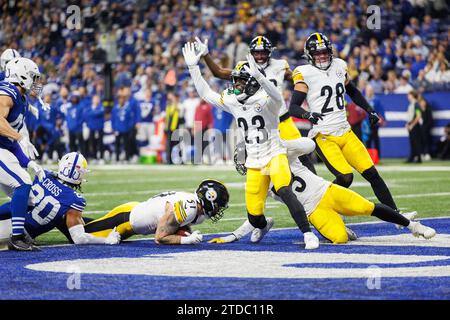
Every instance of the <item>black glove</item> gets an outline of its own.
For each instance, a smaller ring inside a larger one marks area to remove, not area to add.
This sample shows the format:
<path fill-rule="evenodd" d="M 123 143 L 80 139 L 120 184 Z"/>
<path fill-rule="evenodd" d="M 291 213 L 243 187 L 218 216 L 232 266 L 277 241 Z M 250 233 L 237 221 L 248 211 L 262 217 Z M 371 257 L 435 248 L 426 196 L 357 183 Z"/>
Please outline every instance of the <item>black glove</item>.
<path fill-rule="evenodd" d="M 371 126 L 375 126 L 380 120 L 380 119 L 376 113 L 375 111 L 371 111 L 370 113 L 369 111 L 369 119 Z"/>
<path fill-rule="evenodd" d="M 313 112 L 314 113 L 308 112 L 307 111 L 304 115 L 304 118 L 309 120 L 312 124 L 317 124 L 319 120 L 323 120 L 323 118 L 322 114 L 317 113 Z"/>

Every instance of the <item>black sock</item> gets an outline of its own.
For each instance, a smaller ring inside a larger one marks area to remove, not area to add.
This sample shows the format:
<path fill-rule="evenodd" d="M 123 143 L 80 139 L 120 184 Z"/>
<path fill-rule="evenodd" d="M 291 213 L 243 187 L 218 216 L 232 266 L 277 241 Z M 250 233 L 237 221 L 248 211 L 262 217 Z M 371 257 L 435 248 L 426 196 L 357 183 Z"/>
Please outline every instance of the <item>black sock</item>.
<path fill-rule="evenodd" d="M 376 217 L 384 221 L 400 225 L 406 227 L 409 225 L 410 221 L 402 215 L 388 206 L 383 204 L 376 204 L 374 210 L 371 215 Z"/>
<path fill-rule="evenodd" d="M 292 191 L 291 186 L 287 186 L 279 189 L 277 192 L 283 201 L 287 206 L 289 210 L 291 215 L 299 228 L 303 232 L 301 233 L 311 232 L 310 226 L 307 217 L 306 213 L 302 204 L 298 200 Z"/>
<path fill-rule="evenodd" d="M 362 176 L 370 183 L 373 190 L 378 200 L 382 203 L 390 207 L 395 210 L 397 210 L 397 207 L 389 190 L 387 186 L 384 181 L 378 173 L 374 166 L 362 173 Z"/>
<path fill-rule="evenodd" d="M 263 229 L 266 227 L 267 223 L 267 221 L 264 215 L 264 214 L 257 216 L 251 214 L 247 212 L 249 223 L 255 228 Z"/>
<path fill-rule="evenodd" d="M 299 157 L 300 162 L 307 168 L 312 172 L 315 174 L 317 174 L 314 166 L 308 155 L 303 155 Z"/>

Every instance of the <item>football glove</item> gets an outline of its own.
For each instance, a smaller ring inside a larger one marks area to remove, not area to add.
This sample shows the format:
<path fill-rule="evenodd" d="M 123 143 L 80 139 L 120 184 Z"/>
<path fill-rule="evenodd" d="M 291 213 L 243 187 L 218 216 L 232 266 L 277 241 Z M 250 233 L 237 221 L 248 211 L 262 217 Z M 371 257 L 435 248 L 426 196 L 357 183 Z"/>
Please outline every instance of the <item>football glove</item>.
<path fill-rule="evenodd" d="M 203 236 L 200 232 L 200 231 L 197 230 L 188 236 L 181 237 L 181 244 L 197 244 L 203 241 Z"/>
<path fill-rule="evenodd" d="M 27 137 L 23 136 L 22 136 L 18 141 L 23 151 L 28 158 L 32 160 L 36 159 L 37 156 L 39 156 L 39 154 L 37 150 Z"/>
<path fill-rule="evenodd" d="M 105 239 L 105 244 L 112 245 L 118 244 L 120 242 L 121 238 L 120 233 L 116 231 L 116 227 L 114 227 L 114 228 Z"/>
<path fill-rule="evenodd" d="M 369 115 L 369 119 L 371 126 L 372 126 L 376 125 L 380 120 L 380 118 L 379 117 L 375 111 L 371 111 L 370 113 L 369 111 L 368 117 Z"/>
<path fill-rule="evenodd" d="M 38 178 L 38 179 L 41 183 L 43 181 L 45 177 L 45 173 L 44 169 L 40 166 L 34 161 L 30 161 L 28 164 L 28 168 L 31 169 Z"/>
<path fill-rule="evenodd" d="M 187 42 L 183 47 L 182 50 L 186 65 L 189 67 L 193 67 L 197 65 L 201 56 L 201 53 L 197 54 L 195 52 L 194 43 Z"/>
<path fill-rule="evenodd" d="M 254 58 L 251 54 L 247 54 L 247 56 L 246 56 L 249 66 L 250 67 L 244 66 L 244 70 L 245 70 L 253 77 L 258 81 L 260 81 L 258 80 L 264 77 L 264 76 L 259 69 Z"/>
<path fill-rule="evenodd" d="M 207 55 L 209 53 L 208 44 L 208 38 L 205 38 L 204 42 L 203 42 L 197 37 L 195 37 L 196 42 L 195 43 L 195 47 L 199 53 L 203 56 Z"/>
<path fill-rule="evenodd" d="M 312 112 L 314 113 L 308 112 L 307 111 L 304 115 L 304 118 L 309 120 L 312 124 L 317 124 L 319 120 L 323 120 L 323 115 L 318 113 Z"/>
<path fill-rule="evenodd" d="M 229 235 L 224 237 L 214 238 L 208 241 L 208 243 L 218 243 L 216 244 L 230 243 L 238 240 L 236 236 L 233 234 Z"/>

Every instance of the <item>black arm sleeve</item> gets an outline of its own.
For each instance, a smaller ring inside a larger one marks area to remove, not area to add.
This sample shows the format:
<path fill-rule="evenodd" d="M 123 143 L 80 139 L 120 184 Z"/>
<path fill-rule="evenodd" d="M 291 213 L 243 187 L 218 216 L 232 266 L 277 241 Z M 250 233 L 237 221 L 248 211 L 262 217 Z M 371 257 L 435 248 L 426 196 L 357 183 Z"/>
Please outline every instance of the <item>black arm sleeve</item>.
<path fill-rule="evenodd" d="M 294 91 L 292 95 L 291 100 L 289 107 L 289 114 L 294 117 L 299 118 L 304 118 L 307 111 L 302 108 L 301 106 L 306 98 L 306 94 L 307 93 L 295 90 Z"/>
<path fill-rule="evenodd" d="M 374 111 L 357 87 L 356 87 L 352 81 L 349 81 L 349 82 L 345 87 L 347 93 L 355 104 L 362 108 L 367 112 L 369 113 Z"/>

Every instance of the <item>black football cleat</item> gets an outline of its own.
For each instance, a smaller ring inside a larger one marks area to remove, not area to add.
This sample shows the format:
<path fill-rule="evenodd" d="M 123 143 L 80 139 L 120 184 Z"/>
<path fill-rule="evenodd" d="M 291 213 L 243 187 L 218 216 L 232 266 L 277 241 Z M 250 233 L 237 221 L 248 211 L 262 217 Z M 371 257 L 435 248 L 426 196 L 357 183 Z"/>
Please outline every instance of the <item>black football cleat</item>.
<path fill-rule="evenodd" d="M 20 234 L 22 235 L 12 235 L 8 241 L 8 246 L 9 250 L 20 251 L 41 251 L 38 247 L 34 245 L 30 242 L 28 242 L 24 234 Z"/>

